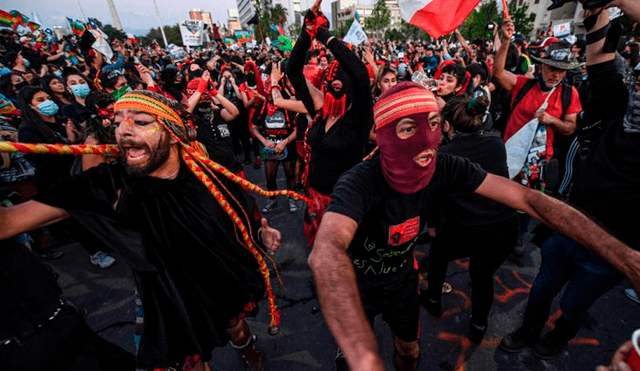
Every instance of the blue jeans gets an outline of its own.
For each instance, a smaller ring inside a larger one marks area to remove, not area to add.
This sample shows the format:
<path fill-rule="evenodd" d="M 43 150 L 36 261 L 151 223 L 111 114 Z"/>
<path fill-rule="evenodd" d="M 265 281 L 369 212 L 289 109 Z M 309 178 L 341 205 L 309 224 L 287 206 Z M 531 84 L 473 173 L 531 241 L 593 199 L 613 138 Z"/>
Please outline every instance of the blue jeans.
<path fill-rule="evenodd" d="M 560 304 L 562 315 L 561 319 L 556 322 L 556 329 L 562 332 L 566 340 L 573 338 L 585 323 L 588 315 L 588 310 L 597 299 L 622 281 L 624 276 L 608 263 L 574 241 L 556 232 L 550 236 L 541 248 L 542 262 L 531 290 L 522 326 L 539 335 L 549 317 L 550 307 L 554 298 L 568 281 L 567 287 L 563 294 Z M 562 324 L 562 329 L 557 328 Z"/>

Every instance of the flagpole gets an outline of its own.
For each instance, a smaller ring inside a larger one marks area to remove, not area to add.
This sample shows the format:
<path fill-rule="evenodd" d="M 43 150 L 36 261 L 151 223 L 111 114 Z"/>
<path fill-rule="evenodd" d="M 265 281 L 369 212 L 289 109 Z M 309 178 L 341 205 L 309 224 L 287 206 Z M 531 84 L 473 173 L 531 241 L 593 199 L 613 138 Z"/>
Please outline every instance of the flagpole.
<path fill-rule="evenodd" d="M 165 47 L 168 45 L 167 39 L 164 31 L 162 22 L 158 9 L 157 5 L 156 0 L 153 0 L 154 5 L 156 14 L 160 25 L 160 29 L 163 39 Z"/>
<path fill-rule="evenodd" d="M 81 12 L 83 18 L 86 23 L 87 21 L 87 19 L 83 11 L 82 7 L 80 3 L 80 0 L 77 0 L 78 5 Z"/>

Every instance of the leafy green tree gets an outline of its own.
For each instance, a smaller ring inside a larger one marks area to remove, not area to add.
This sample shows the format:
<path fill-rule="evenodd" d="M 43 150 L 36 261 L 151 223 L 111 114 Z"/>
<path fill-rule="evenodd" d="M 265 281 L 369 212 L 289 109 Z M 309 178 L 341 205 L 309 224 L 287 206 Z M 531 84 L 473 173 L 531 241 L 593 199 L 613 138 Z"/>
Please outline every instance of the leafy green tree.
<path fill-rule="evenodd" d="M 333 34 L 338 37 L 345 37 L 348 31 L 351 26 L 352 22 L 341 22 L 338 27 Z"/>
<path fill-rule="evenodd" d="M 514 23 L 515 28 L 516 32 L 519 32 L 525 35 L 529 35 L 533 31 L 536 14 L 534 13 L 528 14 L 529 7 L 527 3 L 524 3 L 520 6 L 516 6 L 516 2 L 512 1 L 509 5 L 509 11 L 511 18 Z M 499 24 L 501 22 L 495 22 Z"/>
<path fill-rule="evenodd" d="M 279 35 L 269 27 L 273 24 L 277 25 L 286 22 L 287 9 L 280 4 L 273 5 L 271 0 L 254 0 L 254 6 L 256 10 L 260 15 L 258 24 L 254 26 L 254 32 L 258 41 L 261 42 L 263 37 L 269 37 L 273 40 Z"/>
<path fill-rule="evenodd" d="M 177 24 L 171 26 L 165 26 L 163 27 L 168 43 L 177 45 L 182 47 L 182 37 L 180 31 L 179 25 Z M 144 38 L 150 42 L 154 39 L 159 45 L 163 45 L 163 39 L 159 27 L 157 28 L 152 28 L 149 32 Z"/>
<path fill-rule="evenodd" d="M 385 0 L 377 0 L 376 4 L 372 12 L 371 16 L 365 19 L 365 28 L 372 30 L 378 33 L 382 31 L 390 25 L 391 19 L 391 12 L 388 8 L 386 4 Z"/>
<path fill-rule="evenodd" d="M 469 39 L 491 37 L 491 33 L 486 29 L 487 23 L 494 22 L 500 25 L 503 15 L 498 12 L 495 2 L 491 1 L 482 5 L 471 13 L 459 28 L 462 34 Z M 511 18 L 514 23 L 516 31 L 525 35 L 529 35 L 533 30 L 536 13 L 528 14 L 529 7 L 527 3 L 522 3 L 524 4 L 518 7 L 515 0 L 508 5 Z"/>
<path fill-rule="evenodd" d="M 127 38 L 127 34 L 121 30 L 118 29 L 109 24 L 104 24 L 106 25 L 102 25 L 102 29 L 109 38 L 109 40 L 119 39 L 122 40 L 126 40 Z"/>
<path fill-rule="evenodd" d="M 402 18 L 399 30 L 402 36 L 397 39 L 401 40 L 405 39 L 420 40 L 427 40 L 431 38 L 426 32 L 419 28 L 410 24 L 403 19 Z"/>

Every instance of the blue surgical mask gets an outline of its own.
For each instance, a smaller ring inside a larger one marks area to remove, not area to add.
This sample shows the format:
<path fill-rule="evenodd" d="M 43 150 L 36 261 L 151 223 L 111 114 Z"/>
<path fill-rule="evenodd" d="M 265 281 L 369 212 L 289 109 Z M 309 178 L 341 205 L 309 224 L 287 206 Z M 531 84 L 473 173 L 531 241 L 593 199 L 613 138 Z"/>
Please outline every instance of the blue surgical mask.
<path fill-rule="evenodd" d="M 77 84 L 79 85 L 75 85 L 71 86 L 71 89 L 74 95 L 80 98 L 84 98 L 90 93 L 90 89 L 88 85 L 86 84 Z"/>
<path fill-rule="evenodd" d="M 38 111 L 43 115 L 47 116 L 51 116 L 55 115 L 58 111 L 59 107 L 56 103 L 50 100 L 46 100 L 46 101 L 40 103 L 37 107 Z"/>
<path fill-rule="evenodd" d="M 60 70 L 56 70 L 55 72 L 54 70 L 54 75 L 59 78 L 62 78 L 63 75 L 61 71 Z"/>
<path fill-rule="evenodd" d="M 155 81 L 156 75 L 154 71 L 151 71 L 150 74 L 153 80 L 154 79 Z"/>
<path fill-rule="evenodd" d="M 6 67 L 2 67 L 4 68 L 0 68 L 0 76 L 4 76 L 5 75 L 10 74 L 12 73 L 11 69 L 10 69 Z"/>
<path fill-rule="evenodd" d="M 25 59 L 24 58 L 25 67 L 29 68 L 30 67 L 30 63 L 29 60 Z"/>

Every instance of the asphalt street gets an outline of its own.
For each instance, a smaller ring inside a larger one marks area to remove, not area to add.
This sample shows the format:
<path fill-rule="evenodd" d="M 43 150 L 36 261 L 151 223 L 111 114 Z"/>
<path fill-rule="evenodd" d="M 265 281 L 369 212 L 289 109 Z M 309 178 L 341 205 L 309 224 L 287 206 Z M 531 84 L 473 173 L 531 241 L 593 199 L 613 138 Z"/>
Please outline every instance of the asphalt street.
<path fill-rule="evenodd" d="M 447 281 L 454 287 L 453 293 L 443 296 L 445 314 L 439 318 L 432 317 L 422 309 L 420 370 L 594 370 L 597 365 L 607 363 L 618 346 L 629 338 L 634 329 L 640 328 L 640 306 L 624 297 L 623 290 L 631 285 L 626 281 L 599 299 L 590 310 L 591 318 L 562 355 L 554 360 L 544 361 L 535 357 L 529 349 L 517 354 L 508 354 L 497 349 L 499 339 L 519 326 L 531 283 L 535 277 L 540 259 L 539 250 L 530 243 L 523 259 L 511 258 L 500 267 L 495 276 L 495 296 L 485 340 L 478 346 L 469 342 L 465 335 L 469 326 L 471 308 L 468 263 L 463 260 L 450 263 Z M 282 248 L 275 257 L 284 286 L 277 291 L 282 320 L 282 330 L 277 336 L 270 336 L 267 331 L 269 322 L 266 301 L 261 302 L 262 309 L 258 316 L 250 321 L 254 333 L 258 335 L 258 347 L 267 353 L 267 371 L 298 370 L 333 370 L 336 347 L 332 336 L 324 322 L 315 294 L 312 274 L 307 264 L 309 251 L 306 247 L 302 229 L 303 210 L 290 214 L 285 198 L 281 198 L 277 209 L 267 215 L 271 224 L 282 231 Z M 59 282 L 66 297 L 77 305 L 88 309 L 87 321 L 91 327 L 106 339 L 130 351 L 134 352 L 134 283 L 129 268 L 120 261 L 110 268 L 102 269 L 92 265 L 86 252 L 76 243 L 69 243 L 58 248 L 66 254 L 60 259 L 49 262 L 59 275 Z M 228 346 L 214 350 L 212 364 L 214 371 L 245 370 L 243 362 L 235 350 Z M 389 370 L 393 370 L 392 359 L 392 337 L 389 329 L 379 317 L 374 324 L 381 354 Z M 248 166 L 247 171 L 249 179 L 262 187 L 266 186 L 263 169 L 256 170 Z M 416 252 L 419 258 L 428 255 L 428 243 L 418 244 Z M 284 175 L 280 168 L 278 178 L 279 187 L 284 187 Z M 557 318 L 558 305 L 557 300 L 552 309 L 553 318 Z M 258 203 L 263 206 L 267 200 L 257 196 Z"/>

